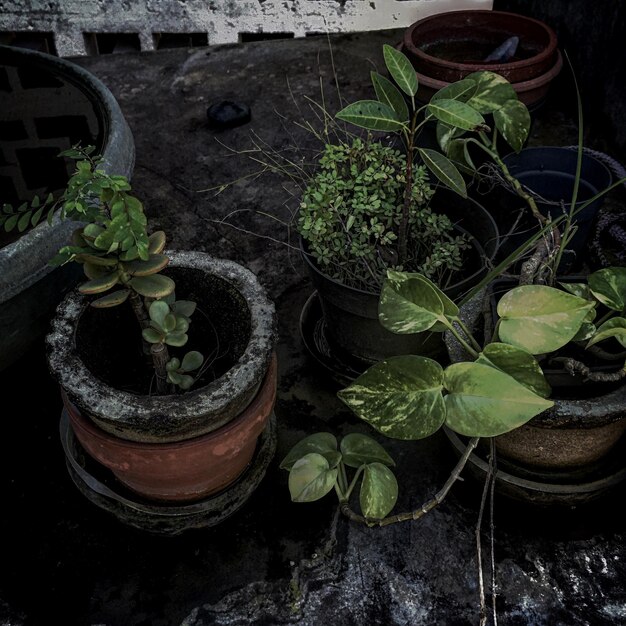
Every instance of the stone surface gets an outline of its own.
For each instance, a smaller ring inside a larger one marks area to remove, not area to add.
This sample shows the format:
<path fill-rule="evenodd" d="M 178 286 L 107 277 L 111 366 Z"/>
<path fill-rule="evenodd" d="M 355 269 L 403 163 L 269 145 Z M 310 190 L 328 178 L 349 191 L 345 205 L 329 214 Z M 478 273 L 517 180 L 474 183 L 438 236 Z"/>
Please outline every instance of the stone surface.
<path fill-rule="evenodd" d="M 377 530 L 358 526 L 339 516 L 330 496 L 315 504 L 291 504 L 285 472 L 277 467 L 283 455 L 304 435 L 319 430 L 373 433 L 347 411 L 335 396 L 337 388 L 308 359 L 299 336 L 299 314 L 312 289 L 297 251 L 286 245 L 287 230 L 260 212 L 289 219 L 289 192 L 279 179 L 247 177 L 255 169 L 245 155 L 233 155 L 225 146 L 240 150 L 250 145 L 252 131 L 275 147 L 284 147 L 295 138 L 312 148 L 316 142 L 276 114 L 297 118 L 285 77 L 300 104 L 303 96 L 318 97 L 321 78 L 329 111 L 337 110 L 326 39 L 311 39 L 189 51 L 181 50 L 80 60 L 113 90 L 135 135 L 138 152 L 133 187 L 146 202 L 151 227 L 169 232 L 171 248 L 193 248 L 236 260 L 256 272 L 278 307 L 279 333 L 278 451 L 263 482 L 247 503 L 225 524 L 173 538 L 154 537 L 120 524 L 85 499 L 68 476 L 58 434 L 61 405 L 56 388 L 47 375 L 41 349 L 4 374 L 0 382 L 6 401 L 16 401 L 18 408 L 5 412 L 0 478 L 5 503 L 0 523 L 3 541 L 0 575 L 0 623 L 16 626 L 48 623 L 164 626 L 365 624 L 466 626 L 479 623 L 479 591 L 475 536 L 482 485 L 466 476 L 441 505 L 422 520 Z M 498 623 L 510 626 L 586 626 L 626 624 L 626 562 L 624 517 L 616 511 L 626 492 L 621 488 L 613 498 L 586 508 L 547 511 L 496 498 L 494 516 Z M 373 434 L 395 457 L 401 488 L 398 510 L 410 510 L 432 496 L 443 484 L 456 458 L 443 432 L 419 442 L 391 442 Z M 380 44 L 397 42 L 397 32 L 333 38 L 334 59 L 344 99 L 370 98 L 369 59 L 381 70 Z M 245 99 L 255 112 L 252 123 L 215 136 L 206 126 L 207 85 L 216 98 Z M 542 111 L 533 128 L 533 141 L 541 141 L 551 131 L 558 142 L 575 142 L 572 124 L 555 103 Z M 491 607 L 488 522 L 481 534 L 487 602 Z M 217 194 L 221 186 L 237 177 L 243 180 Z M 236 227 L 220 223 L 227 215 Z"/>

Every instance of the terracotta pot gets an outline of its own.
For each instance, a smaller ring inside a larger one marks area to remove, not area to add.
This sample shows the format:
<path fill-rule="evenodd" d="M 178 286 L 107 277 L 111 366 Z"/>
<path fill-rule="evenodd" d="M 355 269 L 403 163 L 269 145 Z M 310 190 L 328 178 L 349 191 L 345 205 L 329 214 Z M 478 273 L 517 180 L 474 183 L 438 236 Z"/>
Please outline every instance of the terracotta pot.
<path fill-rule="evenodd" d="M 476 71 L 487 70 L 500 74 L 513 84 L 532 80 L 544 75 L 555 65 L 557 56 L 557 37 L 553 30 L 543 22 L 513 13 L 495 11 L 463 10 L 436 14 L 415 22 L 405 32 L 403 40 L 405 52 L 419 73 L 433 79 L 448 82 L 455 82 Z M 509 62 L 486 62 L 482 60 L 511 36 L 519 36 L 519 43 L 516 54 Z"/>
<path fill-rule="evenodd" d="M 167 443 L 138 443 L 119 438 L 99 428 L 87 418 L 63 395 L 64 404 L 68 413 L 73 431 L 82 446 L 90 456 L 112 471 L 119 481 L 134 492 L 150 500 L 179 502 L 198 500 L 219 492 L 235 481 L 244 471 L 252 459 L 258 440 L 272 413 L 276 395 L 277 363 L 275 354 L 258 393 L 251 403 L 242 413 L 220 428 L 208 434 L 183 441 Z"/>

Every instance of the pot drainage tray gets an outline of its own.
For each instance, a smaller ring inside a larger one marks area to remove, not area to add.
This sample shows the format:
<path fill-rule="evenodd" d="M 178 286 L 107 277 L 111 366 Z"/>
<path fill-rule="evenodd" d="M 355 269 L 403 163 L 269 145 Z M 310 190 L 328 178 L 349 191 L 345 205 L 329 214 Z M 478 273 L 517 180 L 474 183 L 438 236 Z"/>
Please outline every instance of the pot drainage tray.
<path fill-rule="evenodd" d="M 249 466 L 237 480 L 225 490 L 202 500 L 187 504 L 161 504 L 148 501 L 126 489 L 116 480 L 111 472 L 94 461 L 87 455 L 75 437 L 64 408 L 61 415 L 59 428 L 61 441 L 65 454 L 68 471 L 75 485 L 92 503 L 114 515 L 122 522 L 138 529 L 161 535 L 177 535 L 187 530 L 216 526 L 233 514 L 246 502 L 263 478 L 276 450 L 277 434 L 276 419 L 273 413 L 259 440 L 255 454 Z"/>
<path fill-rule="evenodd" d="M 626 443 L 625 438 L 602 461 L 593 466 L 592 472 L 584 473 L 575 471 L 571 473 L 530 470 L 505 461 L 499 461 L 496 473 L 496 492 L 516 500 L 543 506 L 556 505 L 571 507 L 588 503 L 605 495 L 626 480 L 626 467 L 624 462 Z M 474 478 L 481 481 L 485 480 L 489 465 L 485 457 L 475 450 L 468 460 L 467 468 Z M 444 426 L 446 435 L 454 448 L 456 455 L 460 456 L 466 448 L 466 440 Z"/>
<path fill-rule="evenodd" d="M 308 299 L 302 309 L 300 319 L 300 331 L 303 342 L 307 350 L 321 368 L 329 374 L 333 380 L 342 386 L 348 386 L 372 364 L 358 361 L 333 347 L 326 337 L 324 319 L 320 301 L 316 290 Z"/>

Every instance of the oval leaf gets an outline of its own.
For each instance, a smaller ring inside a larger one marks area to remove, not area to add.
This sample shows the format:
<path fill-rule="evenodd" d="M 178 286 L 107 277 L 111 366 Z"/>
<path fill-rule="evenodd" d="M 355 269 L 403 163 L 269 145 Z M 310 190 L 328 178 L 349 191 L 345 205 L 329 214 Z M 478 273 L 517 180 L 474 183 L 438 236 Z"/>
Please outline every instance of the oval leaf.
<path fill-rule="evenodd" d="M 550 397 L 551 389 L 538 362 L 533 355 L 517 347 L 503 343 L 495 342 L 487 345 L 479 356 L 476 362 L 494 367 L 508 374 L 520 383 L 538 395 L 545 398 Z"/>
<path fill-rule="evenodd" d="M 138 260 L 127 262 L 123 265 L 128 273 L 134 276 L 147 276 L 158 273 L 168 265 L 169 261 L 169 257 L 161 254 L 151 254 L 147 261 Z"/>
<path fill-rule="evenodd" d="M 473 96 L 477 89 L 478 85 L 476 81 L 471 79 L 461 79 L 442 88 L 433 95 L 430 100 L 431 103 L 444 99 L 457 100 L 462 102 L 466 102 Z"/>
<path fill-rule="evenodd" d="M 345 436 L 341 442 L 340 448 L 345 465 L 352 467 L 357 468 L 364 464 L 377 462 L 389 466 L 396 466 L 394 461 L 380 444 L 372 438 L 360 433 L 352 433 Z"/>
<path fill-rule="evenodd" d="M 148 250 L 149 254 L 160 254 L 164 250 L 166 243 L 166 234 L 162 231 L 157 231 L 148 236 Z"/>
<path fill-rule="evenodd" d="M 203 356 L 200 352 L 196 351 L 190 351 L 186 353 L 180 366 L 182 370 L 186 372 L 193 371 L 201 367 L 204 360 Z"/>
<path fill-rule="evenodd" d="M 510 100 L 493 113 L 495 123 L 497 128 L 514 151 L 519 152 L 523 147 L 528 137 L 531 121 L 530 114 L 526 106 L 518 100 Z"/>
<path fill-rule="evenodd" d="M 309 453 L 295 462 L 290 470 L 288 483 L 292 501 L 297 502 L 311 502 L 321 498 L 332 490 L 336 482 L 338 470 L 329 468 L 329 464 L 325 457 L 316 453 Z"/>
<path fill-rule="evenodd" d="M 134 277 L 129 281 L 130 285 L 136 292 L 145 297 L 158 298 L 162 298 L 168 295 L 174 291 L 175 285 L 174 281 L 168 277 L 158 274 L 150 276 Z"/>
<path fill-rule="evenodd" d="M 493 437 L 510 431 L 522 425 L 535 416 L 552 406 L 553 402 L 538 396 L 507 374 L 493 367 L 479 363 L 464 362 L 451 365 L 445 370 L 445 385 L 449 393 L 445 397 L 446 425 L 459 434 L 472 437 Z"/>
<path fill-rule="evenodd" d="M 158 343 L 162 343 L 163 339 L 163 335 L 153 328 L 146 328 L 142 330 L 142 337 L 149 343 L 155 344 Z"/>
<path fill-rule="evenodd" d="M 151 303 L 148 310 L 149 316 L 152 321 L 156 323 L 160 327 L 165 329 L 165 321 L 166 317 L 170 314 L 170 310 L 168 304 L 160 300 L 156 300 Z"/>
<path fill-rule="evenodd" d="M 120 305 L 126 301 L 129 295 L 130 291 L 127 289 L 122 289 L 102 297 L 98 299 L 91 303 L 91 306 L 95 308 L 109 308 Z"/>
<path fill-rule="evenodd" d="M 384 59 L 387 69 L 394 80 L 403 92 L 412 97 L 416 95 L 418 88 L 418 82 L 416 72 L 408 58 L 401 52 L 386 43 L 383 47 L 383 53 Z"/>
<path fill-rule="evenodd" d="M 196 303 L 192 301 L 181 300 L 177 300 L 171 304 L 172 311 L 177 315 L 181 315 L 188 318 L 192 316 L 196 308 Z"/>
<path fill-rule="evenodd" d="M 601 303 L 610 308 L 617 311 L 623 311 L 626 307 L 626 268 L 622 267 L 611 267 L 596 271 L 588 276 L 588 284 L 593 294 Z"/>
<path fill-rule="evenodd" d="M 472 130 L 485 129 L 485 121 L 480 113 L 466 103 L 457 100 L 447 99 L 441 99 L 428 104 L 428 112 L 435 116 L 439 120 L 447 125 L 465 130 Z"/>
<path fill-rule="evenodd" d="M 411 334 L 425 331 L 433 327 L 435 323 L 443 319 L 445 309 L 441 296 L 447 299 L 435 286 L 419 274 L 398 272 L 389 269 L 381 291 L 379 306 L 379 321 L 386 329 L 398 334 Z"/>
<path fill-rule="evenodd" d="M 188 390 L 194 384 L 195 380 L 192 376 L 188 375 L 184 374 L 186 375 L 179 375 L 179 382 L 177 383 L 179 387 L 183 390 Z"/>
<path fill-rule="evenodd" d="M 348 387 L 338 393 L 339 398 L 349 406 L 359 417 L 373 426 L 376 430 L 389 437 L 408 440 L 424 438 L 438 430 L 445 420 L 445 410 L 442 393 L 443 371 L 439 363 L 424 357 L 410 355 L 394 357 L 376 364 L 359 377 Z"/>
<path fill-rule="evenodd" d="M 446 153 L 452 140 L 465 132 L 463 130 L 448 125 L 440 121 L 438 121 L 436 125 L 436 136 L 438 144 L 442 150 Z"/>
<path fill-rule="evenodd" d="M 589 347 L 608 338 L 613 337 L 624 347 L 626 347 L 626 319 L 621 317 L 617 317 L 609 320 L 604 323 L 598 328 L 596 333 L 586 346 Z"/>
<path fill-rule="evenodd" d="M 396 503 L 398 496 L 398 486 L 397 481 L 392 471 L 383 464 L 377 462 L 366 465 L 364 472 L 363 480 L 360 491 L 360 504 L 361 510 L 364 516 L 369 519 L 382 519 L 392 510 Z"/>
<path fill-rule="evenodd" d="M 369 100 L 362 100 L 349 105 L 336 114 L 336 118 L 353 124 L 362 128 L 378 131 L 400 131 L 404 126 L 393 109 L 388 105 L 379 101 Z"/>
<path fill-rule="evenodd" d="M 379 101 L 385 103 L 394 110 L 399 120 L 405 123 L 409 121 L 409 110 L 406 102 L 402 94 L 390 80 L 372 70 L 371 77 L 374 88 Z"/>
<path fill-rule="evenodd" d="M 166 335 L 165 340 L 165 344 L 175 347 L 182 347 L 187 343 L 188 339 L 188 335 L 183 332 L 171 332 Z"/>
<path fill-rule="evenodd" d="M 315 453 L 320 454 L 328 459 L 328 453 L 336 453 L 337 449 L 337 440 L 333 434 L 325 432 L 316 433 L 303 439 L 296 444 L 285 457 L 281 463 L 279 468 L 289 470 L 297 460 L 310 453 Z"/>
<path fill-rule="evenodd" d="M 426 167 L 434 174 L 436 178 L 453 191 L 465 198 L 467 197 L 467 192 L 465 182 L 461 174 L 452 162 L 443 155 L 433 149 L 418 148 L 418 151 Z"/>
<path fill-rule="evenodd" d="M 492 113 L 500 108 L 510 101 L 518 99 L 516 92 L 510 83 L 502 76 L 493 72 L 487 71 L 479 71 L 469 75 L 465 78 L 475 81 L 477 84 L 476 93 L 468 100 L 467 104 L 471 106 L 481 113 L 484 114 Z"/>
<path fill-rule="evenodd" d="M 471 176 L 475 173 L 477 169 L 473 162 L 468 149 L 468 139 L 450 139 L 447 150 L 447 156 L 460 171 Z"/>
<path fill-rule="evenodd" d="M 79 292 L 88 295 L 105 292 L 118 284 L 119 276 L 117 272 L 113 272 L 93 279 L 79 286 Z"/>

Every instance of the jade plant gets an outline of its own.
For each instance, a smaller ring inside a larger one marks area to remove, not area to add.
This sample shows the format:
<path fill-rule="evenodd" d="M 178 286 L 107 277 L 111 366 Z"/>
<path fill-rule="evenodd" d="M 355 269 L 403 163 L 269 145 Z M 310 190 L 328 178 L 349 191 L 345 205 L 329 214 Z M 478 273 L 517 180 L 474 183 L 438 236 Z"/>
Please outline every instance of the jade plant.
<path fill-rule="evenodd" d="M 382 325 L 394 333 L 409 334 L 428 331 L 450 333 L 464 349 L 467 360 L 446 366 L 426 357 L 411 355 L 393 357 L 375 364 L 337 395 L 358 416 L 386 437 L 405 440 L 418 440 L 432 435 L 444 425 L 456 433 L 472 438 L 474 447 L 480 437 L 494 437 L 518 428 L 553 405 L 552 391 L 544 373 L 545 366 L 558 363 L 570 374 L 580 374 L 589 382 L 616 382 L 626 378 L 626 339 L 626 267 L 611 267 L 591 273 L 583 283 L 562 283 L 557 287 L 542 285 L 521 285 L 506 291 L 497 304 L 497 319 L 489 340 L 480 342 L 462 321 L 458 307 L 429 279 L 420 274 L 389 271 L 380 296 L 379 318 Z M 320 441 L 314 435 L 296 445 L 282 465 L 291 471 L 289 484 L 294 501 L 315 501 L 332 489 L 331 479 L 339 462 L 336 453 L 328 455 L 327 434 Z M 397 484 L 382 476 L 376 478 L 375 505 L 362 506 L 364 517 L 378 524 L 392 510 L 397 494 Z M 589 366 L 584 355 L 618 364 L 613 372 L 598 372 Z M 336 494 L 347 512 L 351 490 L 343 490 L 340 483 Z M 571 346 L 577 350 L 575 356 L 566 352 Z"/>
<path fill-rule="evenodd" d="M 109 308 L 129 303 L 138 321 L 145 353 L 150 355 L 158 393 L 165 394 L 176 388 L 187 389 L 196 381 L 190 372 L 201 372 L 204 359 L 201 353 L 189 350 L 181 359 L 170 357 L 169 347 L 181 348 L 187 343 L 190 318 L 197 306 L 194 302 L 175 299 L 175 282 L 161 272 L 170 260 L 164 252 L 166 240 L 164 232 L 158 231 L 148 235 L 147 220 L 141 201 L 130 193 L 131 187 L 126 177 L 108 174 L 98 167 L 102 159 L 94 154 L 95 148 L 75 146 L 59 154 L 75 161 L 76 168 L 62 194 L 56 198 L 51 194 L 43 200 L 36 198 L 17 207 L 3 204 L 0 224 L 7 232 L 16 228 L 20 233 L 46 219 L 49 223 L 54 219 L 78 221 L 84 224 L 73 232 L 70 243 L 60 249 L 50 263 L 56 265 L 72 262 L 80 263 L 88 280 L 77 288 L 82 294 L 98 297 L 89 304 L 96 308 Z"/>

